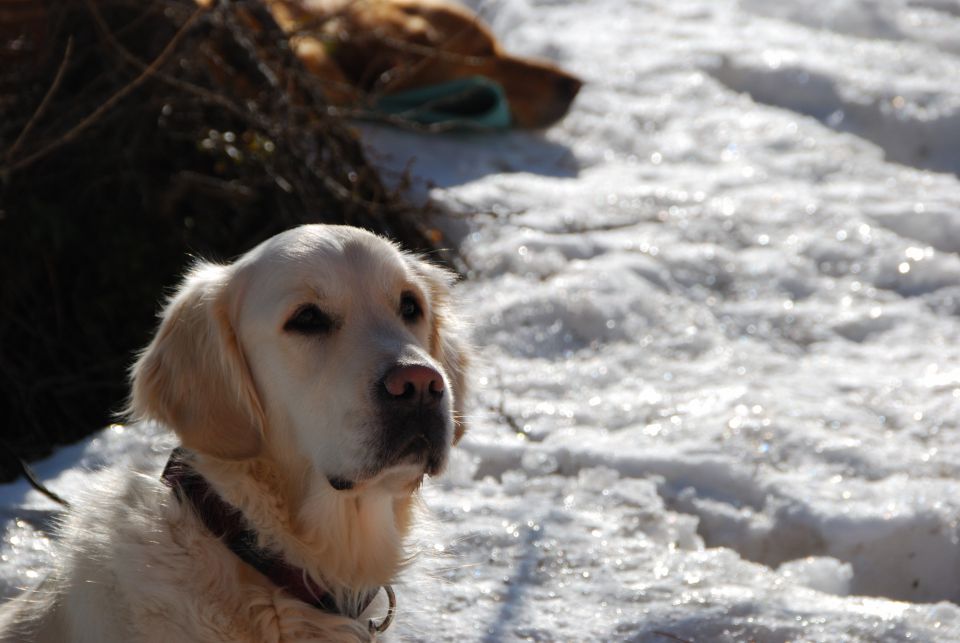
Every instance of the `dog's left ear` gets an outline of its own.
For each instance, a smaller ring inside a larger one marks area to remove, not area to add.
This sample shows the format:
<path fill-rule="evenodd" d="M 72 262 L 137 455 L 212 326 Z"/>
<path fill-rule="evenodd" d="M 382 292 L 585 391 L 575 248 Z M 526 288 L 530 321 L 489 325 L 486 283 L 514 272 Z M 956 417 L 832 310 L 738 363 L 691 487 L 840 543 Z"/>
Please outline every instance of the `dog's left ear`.
<path fill-rule="evenodd" d="M 418 258 L 408 255 L 407 259 L 415 273 L 422 277 L 428 286 L 432 312 L 432 328 L 430 340 L 430 352 L 440 363 L 449 380 L 455 421 L 454 444 L 460 441 L 466 430 L 465 407 L 467 392 L 467 375 L 470 363 L 471 348 L 466 338 L 466 328 L 464 322 L 456 315 L 451 288 L 456 279 L 456 274 Z"/>

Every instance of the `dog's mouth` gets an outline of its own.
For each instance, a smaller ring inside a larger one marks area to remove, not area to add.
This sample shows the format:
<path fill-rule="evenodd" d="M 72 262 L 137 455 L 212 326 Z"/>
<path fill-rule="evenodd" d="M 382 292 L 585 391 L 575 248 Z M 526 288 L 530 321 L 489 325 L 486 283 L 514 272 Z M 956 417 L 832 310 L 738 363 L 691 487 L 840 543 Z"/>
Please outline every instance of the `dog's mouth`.
<path fill-rule="evenodd" d="M 420 435 L 413 438 L 392 458 L 385 458 L 380 464 L 369 471 L 352 478 L 343 476 L 327 476 L 328 482 L 333 489 L 340 492 L 356 491 L 381 482 L 419 482 L 424 475 L 435 476 L 443 471 L 447 458 L 447 448 L 439 447 L 424 436 Z"/>
<path fill-rule="evenodd" d="M 419 433 L 410 438 L 407 444 L 399 450 L 399 454 L 396 459 L 397 462 L 418 461 L 423 460 L 425 464 L 429 467 L 431 458 L 436 447 L 423 433 Z"/>
<path fill-rule="evenodd" d="M 439 442 L 424 433 L 417 433 L 409 439 L 407 443 L 399 449 L 396 457 L 386 462 L 386 466 L 415 465 L 420 466 L 425 474 L 432 476 L 439 474 L 444 468 L 449 447 L 443 442 Z"/>
<path fill-rule="evenodd" d="M 411 464 L 405 464 L 388 467 L 371 476 L 365 476 L 356 480 L 351 480 L 341 477 L 328 477 L 328 482 L 336 492 L 345 494 L 358 493 L 375 488 L 380 488 L 402 493 L 409 493 L 413 491 L 421 484 L 426 472 L 422 466 Z"/>
<path fill-rule="evenodd" d="M 340 477 L 328 477 L 329 484 L 337 491 L 348 491 L 353 489 L 356 483 L 354 481 Z"/>

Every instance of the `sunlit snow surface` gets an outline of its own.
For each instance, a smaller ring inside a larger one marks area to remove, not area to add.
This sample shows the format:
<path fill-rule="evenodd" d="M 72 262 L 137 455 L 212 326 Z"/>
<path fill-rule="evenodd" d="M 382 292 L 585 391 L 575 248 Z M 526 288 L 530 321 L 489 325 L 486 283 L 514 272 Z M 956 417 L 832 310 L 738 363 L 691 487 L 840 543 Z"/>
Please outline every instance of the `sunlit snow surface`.
<path fill-rule="evenodd" d="M 480 353 L 468 435 L 444 478 L 426 487 L 426 519 L 415 540 L 420 553 L 397 586 L 400 609 L 394 640 L 451 641 L 960 641 L 960 258 L 960 67 L 960 2 L 941 0 L 759 1 L 504 0 L 477 4 L 511 51 L 554 59 L 588 80 L 569 117 L 545 134 L 426 137 L 369 126 L 363 130 L 381 165 L 402 169 L 413 156 L 417 187 L 462 217 L 446 224 L 473 271 L 460 290 Z M 50 561 L 50 544 L 36 528 L 49 518 L 50 504 L 20 484 L 1 488 L 8 522 L 0 568 L 6 588 L 33 583 Z M 163 448 L 151 446 L 152 428 L 111 429 L 40 468 L 64 495 L 96 478 L 76 468 L 117 461 L 157 470 Z"/>

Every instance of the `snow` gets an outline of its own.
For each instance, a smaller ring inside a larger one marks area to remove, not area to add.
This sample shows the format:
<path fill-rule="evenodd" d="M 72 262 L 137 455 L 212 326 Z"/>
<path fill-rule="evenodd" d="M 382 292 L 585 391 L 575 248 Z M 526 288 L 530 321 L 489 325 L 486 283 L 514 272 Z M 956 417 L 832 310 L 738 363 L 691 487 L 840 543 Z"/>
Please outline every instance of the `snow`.
<path fill-rule="evenodd" d="M 468 433 L 445 476 L 426 487 L 417 556 L 397 586 L 400 610 L 393 640 L 448 641 L 960 641 L 960 258 L 960 85 L 960 4 L 946 0 L 858 0 L 817 3 L 714 0 L 500 0 L 476 4 L 511 51 L 552 58 L 588 80 L 569 117 L 548 132 L 431 137 L 364 124 L 365 137 L 382 166 L 399 172 L 413 158 L 414 198 L 430 196 L 454 213 L 442 225 L 467 258 L 471 277 L 459 287 L 480 354 Z M 63 496 L 97 477 L 85 471 L 110 463 L 159 471 L 165 448 L 154 427 L 111 427 L 84 445 L 61 451 L 38 469 Z M 37 579 L 53 555 L 45 533 L 53 505 L 19 482 L 0 489 L 7 525 L 0 553 L 0 582 L 6 594 Z"/>

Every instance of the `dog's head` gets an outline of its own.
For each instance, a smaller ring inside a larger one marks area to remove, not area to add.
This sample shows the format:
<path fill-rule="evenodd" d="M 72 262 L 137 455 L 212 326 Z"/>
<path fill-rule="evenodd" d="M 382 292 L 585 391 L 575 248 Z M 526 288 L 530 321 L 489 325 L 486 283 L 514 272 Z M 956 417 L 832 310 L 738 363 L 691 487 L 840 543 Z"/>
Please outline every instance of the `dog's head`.
<path fill-rule="evenodd" d="M 506 93 L 514 124 L 526 128 L 545 128 L 565 116 L 582 85 L 581 80 L 549 62 L 513 56 L 504 51 L 488 26 L 474 13 L 460 4 L 446 0 L 370 0 L 343 2 L 336 0 L 319 1 L 311 3 L 280 2 L 284 12 L 280 19 L 283 24 L 311 24 L 311 10 L 329 21 L 326 28 L 337 38 L 335 46 L 322 46 L 298 36 L 297 50 L 311 69 L 323 76 L 330 76 L 331 69 L 320 62 L 320 58 L 330 56 L 343 79 L 362 93 L 390 93 L 476 76 L 483 76 L 500 84 Z M 335 96 L 346 103 L 350 100 L 335 93 L 343 89 L 332 87 Z"/>
<path fill-rule="evenodd" d="M 189 274 L 164 311 L 158 333 L 134 366 L 131 408 L 136 416 L 158 420 L 174 428 L 186 447 L 221 460 L 242 459 L 268 455 L 280 463 L 303 462 L 338 490 L 382 483 L 404 489 L 443 468 L 450 446 L 461 437 L 466 349 L 450 301 L 451 274 L 400 250 L 374 234 L 344 226 L 308 225 L 272 237 L 231 265 L 198 264 Z"/>

